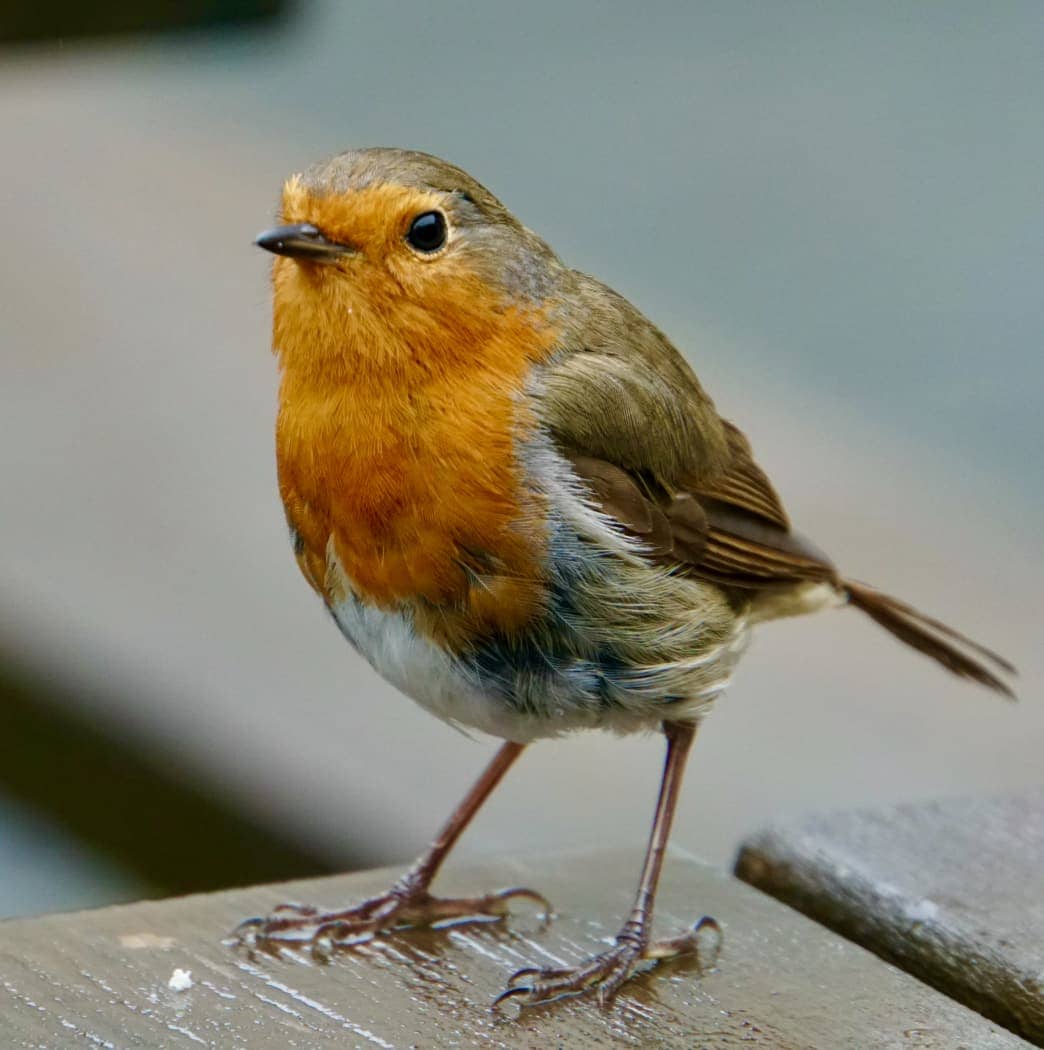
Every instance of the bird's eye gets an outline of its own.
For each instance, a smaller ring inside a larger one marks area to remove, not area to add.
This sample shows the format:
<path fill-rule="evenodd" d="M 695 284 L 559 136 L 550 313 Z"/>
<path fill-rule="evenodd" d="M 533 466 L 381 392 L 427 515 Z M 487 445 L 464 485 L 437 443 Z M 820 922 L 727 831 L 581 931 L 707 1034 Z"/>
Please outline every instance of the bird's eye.
<path fill-rule="evenodd" d="M 428 253 L 436 252 L 445 245 L 447 234 L 447 226 L 445 217 L 441 212 L 431 211 L 420 214 L 413 220 L 406 235 L 406 239 L 411 246 L 419 252 Z"/>

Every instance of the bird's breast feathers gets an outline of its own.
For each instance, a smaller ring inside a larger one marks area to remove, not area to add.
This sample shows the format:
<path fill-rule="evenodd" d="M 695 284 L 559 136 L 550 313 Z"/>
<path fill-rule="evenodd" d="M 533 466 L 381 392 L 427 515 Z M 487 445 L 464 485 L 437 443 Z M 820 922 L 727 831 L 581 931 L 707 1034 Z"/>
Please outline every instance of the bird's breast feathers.
<path fill-rule="evenodd" d="M 386 610 L 407 605 L 415 608 L 419 627 L 446 644 L 464 645 L 468 635 L 518 629 L 537 614 L 541 606 L 547 539 L 546 510 L 540 497 L 524 483 L 518 445 L 538 424 L 523 391 L 530 361 L 545 352 L 554 335 L 540 317 L 507 311 L 479 361 L 459 362 L 446 358 L 438 368 L 422 355 L 405 356 L 394 369 L 368 369 L 364 362 L 333 383 L 289 365 L 284 368 L 277 433 L 277 458 L 282 496 L 304 575 L 329 603 L 343 598 L 347 589 L 364 602 Z"/>
<path fill-rule="evenodd" d="M 696 715 L 725 687 L 746 636 L 744 615 L 718 588 L 679 575 L 650 559 L 643 543 L 594 506 L 590 492 L 543 426 L 533 370 L 510 386 L 502 381 L 410 407 L 409 425 L 387 407 L 373 406 L 365 418 L 343 401 L 305 407 L 285 390 L 278 436 L 281 487 L 301 569 L 327 603 L 344 633 L 380 673 L 442 718 L 520 740 L 596 725 L 624 731 L 646 728 L 665 715 L 665 702 L 678 717 Z M 358 428 L 346 434 L 345 420 L 358 420 Z"/>

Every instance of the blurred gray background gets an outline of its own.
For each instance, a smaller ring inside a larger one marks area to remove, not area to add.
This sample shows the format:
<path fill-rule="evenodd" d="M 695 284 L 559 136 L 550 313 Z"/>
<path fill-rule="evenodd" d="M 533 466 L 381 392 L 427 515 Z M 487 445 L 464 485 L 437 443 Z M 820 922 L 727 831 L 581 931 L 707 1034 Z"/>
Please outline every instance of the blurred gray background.
<path fill-rule="evenodd" d="M 851 574 L 895 592 L 1009 654 L 1022 670 L 1018 706 L 951 678 L 852 611 L 766 627 L 696 745 L 675 836 L 681 847 L 726 864 L 740 836 L 767 821 L 813 810 L 1009 789 L 1042 780 L 1044 718 L 1041 694 L 1044 318 L 1044 19 L 1039 3 L 441 3 L 325 3 L 295 4 L 283 18 L 249 28 L 9 45 L 0 50 L 0 332 L 0 730 L 0 914 L 15 914 L 409 858 L 435 828 L 494 748 L 443 726 L 382 683 L 341 639 L 293 565 L 276 493 L 271 434 L 277 373 L 269 352 L 268 261 L 250 242 L 271 221 L 282 179 L 320 156 L 354 145 L 394 144 L 433 151 L 469 169 L 575 266 L 596 274 L 637 303 L 681 346 L 724 412 L 745 427 L 796 521 Z M 660 740 L 589 735 L 534 746 L 465 837 L 460 852 L 643 842 L 660 771 Z"/>

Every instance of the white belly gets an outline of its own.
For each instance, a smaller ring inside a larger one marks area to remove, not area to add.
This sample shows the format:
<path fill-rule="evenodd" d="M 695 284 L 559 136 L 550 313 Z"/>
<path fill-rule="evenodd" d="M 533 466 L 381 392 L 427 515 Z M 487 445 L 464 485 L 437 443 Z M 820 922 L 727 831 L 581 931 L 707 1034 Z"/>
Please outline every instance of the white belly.
<path fill-rule="evenodd" d="M 351 595 L 330 608 L 344 634 L 380 675 L 436 716 L 455 725 L 472 727 L 499 737 L 523 741 L 542 735 L 535 726 L 523 727 L 518 715 L 499 699 L 488 694 L 455 658 L 417 633 L 404 612 L 389 612 L 365 604 Z"/>
<path fill-rule="evenodd" d="M 583 729 L 602 728 L 619 734 L 654 730 L 663 719 L 699 719 L 728 684 L 732 670 L 747 641 L 747 631 L 738 632 L 731 645 L 716 658 L 721 667 L 712 684 L 683 701 L 661 706 L 644 698 L 640 704 L 609 707 L 591 704 L 568 673 L 547 680 L 545 713 L 535 714 L 517 710 L 503 695 L 502 682 L 484 681 L 474 669 L 417 633 L 406 612 L 388 611 L 367 605 L 351 595 L 330 608 L 343 634 L 381 676 L 437 717 L 460 728 L 469 728 L 521 743 Z"/>

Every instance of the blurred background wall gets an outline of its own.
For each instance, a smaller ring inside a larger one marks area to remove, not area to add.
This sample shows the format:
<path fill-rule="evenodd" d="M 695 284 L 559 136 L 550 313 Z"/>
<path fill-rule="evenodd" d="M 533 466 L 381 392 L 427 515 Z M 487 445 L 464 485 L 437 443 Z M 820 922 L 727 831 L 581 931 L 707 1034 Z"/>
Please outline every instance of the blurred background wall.
<path fill-rule="evenodd" d="M 677 843 L 723 864 L 740 836 L 762 822 L 810 810 L 1012 788 L 1042 779 L 1042 416 L 1044 23 L 1037 3 L 406 3 L 301 2 L 252 23 L 248 11 L 173 34 L 60 35 L 0 44 L 0 741 L 0 913 L 9 915 L 403 859 L 418 850 L 493 749 L 436 722 L 376 678 L 340 638 L 293 567 L 275 487 L 271 433 L 276 376 L 269 348 L 268 261 L 250 242 L 271 220 L 281 180 L 316 158 L 352 145 L 397 144 L 436 152 L 472 171 L 575 266 L 597 274 L 641 306 L 681 346 L 724 412 L 746 428 L 797 523 L 853 575 L 894 591 L 997 647 L 1020 664 L 1022 702 L 1014 707 L 950 678 L 852 612 L 772 625 L 758 636 L 732 690 L 703 729 L 689 772 Z M 461 852 L 643 842 L 659 773 L 661 742 L 590 735 L 533 747 L 465 839 Z M 7 38 L 29 33 L 7 15 Z"/>

